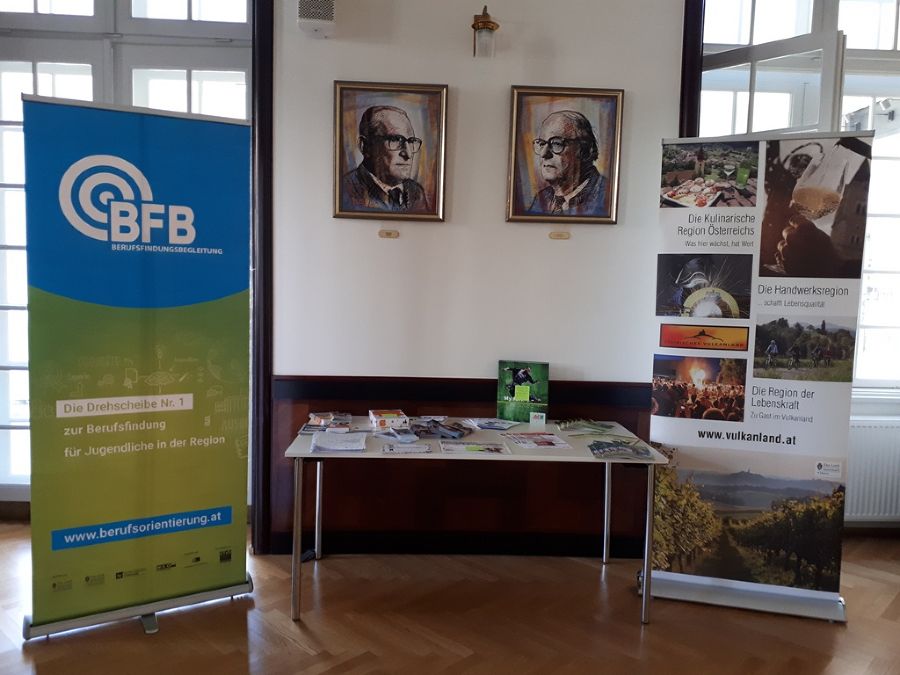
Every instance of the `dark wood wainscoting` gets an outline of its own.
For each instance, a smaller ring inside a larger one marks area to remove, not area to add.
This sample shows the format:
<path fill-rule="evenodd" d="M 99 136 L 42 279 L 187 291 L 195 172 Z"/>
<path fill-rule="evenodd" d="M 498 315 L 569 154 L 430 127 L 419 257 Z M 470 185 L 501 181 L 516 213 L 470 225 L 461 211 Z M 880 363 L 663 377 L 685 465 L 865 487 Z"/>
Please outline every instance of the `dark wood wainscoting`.
<path fill-rule="evenodd" d="M 351 459 L 329 462 L 324 478 L 323 519 L 323 547 L 327 553 L 372 552 L 431 552 L 599 555 L 602 547 L 603 465 L 531 463 L 443 462 L 438 460 L 375 462 Z M 254 540 L 268 542 L 266 553 L 290 553 L 293 504 L 293 463 L 282 456 L 311 411 L 340 410 L 365 416 L 370 408 L 399 407 L 411 415 L 492 416 L 496 415 L 496 379 L 374 378 L 300 376 L 273 378 L 272 435 L 268 465 L 253 480 L 265 482 L 257 493 L 267 495 L 270 503 L 254 510 L 254 528 L 266 528 L 265 535 Z M 581 417 L 617 421 L 645 439 L 649 429 L 650 384 L 568 381 L 551 382 L 549 419 Z M 641 553 L 647 471 L 642 467 L 616 466 L 613 473 L 611 551 L 615 557 L 639 557 Z M 311 546 L 314 511 L 315 471 L 306 471 L 304 483 L 304 548 Z"/>

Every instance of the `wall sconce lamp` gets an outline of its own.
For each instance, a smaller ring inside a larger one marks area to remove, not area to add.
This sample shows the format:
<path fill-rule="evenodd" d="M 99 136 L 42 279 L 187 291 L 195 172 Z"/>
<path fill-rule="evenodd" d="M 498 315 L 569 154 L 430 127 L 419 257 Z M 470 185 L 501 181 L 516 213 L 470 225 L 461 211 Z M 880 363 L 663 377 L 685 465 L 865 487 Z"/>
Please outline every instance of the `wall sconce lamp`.
<path fill-rule="evenodd" d="M 499 29 L 499 23 L 493 21 L 487 10 L 487 6 L 485 5 L 481 14 L 474 16 L 474 21 L 472 25 L 473 33 L 473 57 L 482 58 L 489 58 L 494 56 L 495 47 L 494 36 L 494 32 Z"/>
<path fill-rule="evenodd" d="M 882 112 L 876 112 L 875 115 L 882 115 L 887 117 L 889 121 L 893 121 L 895 117 L 895 111 L 893 108 L 892 102 L 890 98 L 886 98 L 877 102 L 876 107 Z"/>

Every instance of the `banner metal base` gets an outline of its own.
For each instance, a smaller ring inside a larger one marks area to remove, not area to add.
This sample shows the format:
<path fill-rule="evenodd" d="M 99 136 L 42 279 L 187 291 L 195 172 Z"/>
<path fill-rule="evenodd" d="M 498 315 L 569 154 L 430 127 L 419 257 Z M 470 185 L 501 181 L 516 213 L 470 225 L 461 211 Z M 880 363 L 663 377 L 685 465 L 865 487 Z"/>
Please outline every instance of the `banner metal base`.
<path fill-rule="evenodd" d="M 659 571 L 653 571 L 651 597 L 695 602 L 827 620 L 837 622 L 846 622 L 845 602 L 838 593 L 802 589 Z"/>
<path fill-rule="evenodd" d="M 32 625 L 31 616 L 25 616 L 23 623 L 23 638 L 27 640 L 33 638 L 125 619 L 139 618 L 146 634 L 155 633 L 156 620 L 155 613 L 162 611 L 249 593 L 254 589 L 252 579 L 248 573 L 246 583 L 158 601 L 51 623 Z"/>

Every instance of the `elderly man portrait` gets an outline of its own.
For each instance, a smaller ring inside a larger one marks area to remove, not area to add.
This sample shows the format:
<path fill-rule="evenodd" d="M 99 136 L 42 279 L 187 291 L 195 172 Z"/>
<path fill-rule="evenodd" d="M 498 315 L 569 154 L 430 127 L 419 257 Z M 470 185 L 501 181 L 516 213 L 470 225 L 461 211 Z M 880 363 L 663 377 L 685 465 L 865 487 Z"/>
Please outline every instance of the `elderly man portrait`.
<path fill-rule="evenodd" d="M 541 177 L 547 186 L 536 193 L 528 210 L 529 215 L 550 215 L 604 217 L 609 215 L 607 203 L 607 180 L 596 168 L 595 163 L 598 157 L 598 144 L 590 122 L 583 114 L 568 109 L 551 113 L 542 122 L 538 136 L 533 142 L 533 148 L 538 160 L 538 167 Z"/>
<path fill-rule="evenodd" d="M 344 209 L 382 211 L 402 213 L 427 213 L 431 209 L 423 187 L 412 176 L 417 163 L 417 153 L 421 150 L 422 140 L 416 137 L 412 124 L 406 112 L 400 108 L 384 105 L 368 107 L 360 118 L 357 146 L 363 158 L 356 168 L 343 175 L 341 182 L 341 204 Z"/>

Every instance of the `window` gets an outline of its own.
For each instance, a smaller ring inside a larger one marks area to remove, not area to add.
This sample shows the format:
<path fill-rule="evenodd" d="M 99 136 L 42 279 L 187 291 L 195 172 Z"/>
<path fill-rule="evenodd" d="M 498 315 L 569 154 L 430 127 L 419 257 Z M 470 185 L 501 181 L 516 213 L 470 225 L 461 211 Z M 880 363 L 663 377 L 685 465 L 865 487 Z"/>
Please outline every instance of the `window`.
<path fill-rule="evenodd" d="M 180 112 L 188 112 L 241 119 L 246 119 L 247 102 L 246 73 L 239 71 L 209 70 L 173 70 L 134 68 L 132 72 L 133 105 Z"/>
<path fill-rule="evenodd" d="M 5 12 L 52 14 L 79 16 L 94 16 L 94 0 L 0 0 L 0 11 Z"/>
<path fill-rule="evenodd" d="M 842 81 L 842 97 L 836 91 L 831 101 L 822 95 L 820 106 L 834 105 L 835 114 L 829 127 L 821 123 L 828 118 L 828 110 L 819 110 L 819 127 L 847 130 L 875 129 L 862 283 L 862 297 L 856 346 L 854 383 L 855 387 L 900 388 L 900 360 L 893 345 L 900 343 L 900 258 L 900 207 L 894 195 L 900 180 L 900 54 L 898 40 L 898 0 L 705 0 L 704 59 L 723 59 L 724 52 L 756 49 L 761 42 L 809 32 L 814 36 L 841 30 L 847 35 L 842 70 L 835 59 L 835 81 Z M 829 73 L 823 68 L 816 75 L 801 53 L 783 56 L 782 67 L 772 68 L 763 82 L 756 71 L 752 129 L 788 127 L 810 128 L 816 89 L 827 94 Z M 738 68 L 704 71 L 701 98 L 701 136 L 743 132 L 740 98 L 748 96 L 750 78 Z M 775 108 L 761 100 L 780 91 L 783 98 L 773 98 Z M 757 114 L 765 115 L 765 120 L 756 120 Z M 783 97 L 785 93 L 792 97 L 789 103 Z M 792 36 L 788 42 L 804 39 Z"/>
<path fill-rule="evenodd" d="M 810 32 L 813 10 L 813 0 L 710 0 L 706 3 L 704 21 L 704 43 L 711 45 L 738 45 L 759 44 L 801 35 Z M 718 51 L 714 46 L 710 51 Z"/>
<path fill-rule="evenodd" d="M 897 49 L 895 29 L 897 18 L 896 0 L 841 0 L 839 10 L 838 29 L 844 31 L 847 36 L 847 49 Z"/>
<path fill-rule="evenodd" d="M 131 0 L 131 13 L 134 18 L 207 21 L 238 23 L 247 23 L 247 4 L 245 0 Z"/>
<path fill-rule="evenodd" d="M 0 28 L 5 30 L 0 46 L 0 499 L 26 499 L 30 475 L 27 286 L 24 164 L 21 95 L 25 94 L 122 104 L 247 119 L 249 108 L 250 32 L 246 0 L 0 0 Z M 26 31 L 41 30 L 40 37 Z"/>

